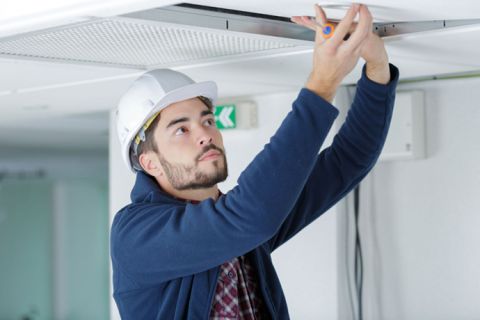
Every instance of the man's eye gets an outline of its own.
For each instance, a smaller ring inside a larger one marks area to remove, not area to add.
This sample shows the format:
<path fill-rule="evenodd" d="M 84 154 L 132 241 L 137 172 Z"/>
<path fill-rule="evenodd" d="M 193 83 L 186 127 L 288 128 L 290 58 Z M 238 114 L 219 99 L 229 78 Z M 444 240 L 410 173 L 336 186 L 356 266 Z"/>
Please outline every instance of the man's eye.
<path fill-rule="evenodd" d="M 181 135 L 187 132 L 187 129 L 185 127 L 181 127 L 179 128 L 175 131 L 175 135 Z"/>
<path fill-rule="evenodd" d="M 206 121 L 205 119 L 205 124 L 209 126 L 213 126 L 215 125 L 215 121 L 212 119 L 207 119 Z"/>

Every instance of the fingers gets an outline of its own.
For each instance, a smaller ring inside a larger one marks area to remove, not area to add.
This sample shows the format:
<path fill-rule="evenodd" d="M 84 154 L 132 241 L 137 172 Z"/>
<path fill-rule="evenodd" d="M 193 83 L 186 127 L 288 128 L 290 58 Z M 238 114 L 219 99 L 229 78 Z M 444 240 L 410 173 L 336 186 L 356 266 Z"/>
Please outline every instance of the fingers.
<path fill-rule="evenodd" d="M 344 37 L 346 36 L 358 12 L 359 8 L 359 4 L 352 4 L 352 5 L 344 17 L 341 21 L 337 26 L 336 30 L 333 36 L 330 40 L 331 46 L 332 44 L 335 48 L 336 47 L 340 46 L 343 42 Z"/>
<path fill-rule="evenodd" d="M 317 23 L 321 24 L 322 26 L 326 24 L 327 23 L 327 19 L 325 13 L 321 7 L 317 4 L 313 7 L 315 7 L 316 18 Z M 326 40 L 323 36 L 323 31 L 324 33 L 323 27 L 317 26 L 316 24 L 316 28 L 315 41 L 317 44 L 321 44 Z"/>
<path fill-rule="evenodd" d="M 331 45 L 338 47 L 345 41 L 345 45 L 353 50 L 357 48 L 369 33 L 372 32 L 373 24 L 372 26 L 373 19 L 369 10 L 365 5 L 356 4 L 352 4 L 345 16 L 336 27 L 336 31 L 331 38 Z M 325 41 L 324 30 L 317 24 L 307 16 L 292 16 L 290 20 L 295 23 L 316 31 L 315 42 L 320 44 Z M 315 21 L 324 26 L 329 22 L 323 9 L 317 4 L 314 6 L 316 14 Z M 359 23 L 354 21 L 354 20 L 358 12 L 360 15 Z"/>
<path fill-rule="evenodd" d="M 315 23 L 309 16 L 292 16 L 290 19 L 291 21 L 296 23 L 310 28 L 311 29 L 316 30 L 317 25 Z M 325 13 L 321 7 L 317 5 L 315 5 L 316 18 L 315 16 L 316 21 L 323 25 L 327 23 L 327 19 Z"/>
<path fill-rule="evenodd" d="M 351 35 L 349 39 L 345 42 L 345 46 L 350 49 L 355 50 L 362 46 L 363 41 L 369 34 L 372 30 L 373 26 L 373 19 L 371 14 L 367 7 L 362 5 L 360 9 L 360 15 L 359 22 L 354 31 Z"/>
<path fill-rule="evenodd" d="M 317 4 L 315 4 L 315 9 L 317 22 L 318 22 L 323 25 L 324 25 L 328 22 L 327 19 L 326 15 L 323 9 Z"/>
<path fill-rule="evenodd" d="M 304 27 L 306 27 L 314 31 L 316 31 L 317 26 L 315 24 L 312 20 L 305 16 L 292 16 L 290 20 L 295 23 Z"/>

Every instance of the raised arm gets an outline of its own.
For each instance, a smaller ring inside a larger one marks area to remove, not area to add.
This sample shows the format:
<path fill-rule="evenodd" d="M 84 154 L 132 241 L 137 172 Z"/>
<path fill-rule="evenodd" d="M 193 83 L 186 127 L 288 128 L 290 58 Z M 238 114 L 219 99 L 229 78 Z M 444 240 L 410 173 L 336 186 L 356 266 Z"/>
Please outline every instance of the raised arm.
<path fill-rule="evenodd" d="M 372 25 L 370 20 L 368 35 L 359 50 L 362 57 L 366 62 L 362 70 L 362 76 L 357 85 L 357 91 L 345 122 L 335 137 L 331 146 L 320 153 L 314 168 L 295 207 L 278 232 L 269 242 L 272 251 L 288 240 L 340 200 L 360 182 L 375 164 L 380 154 L 386 138 L 393 110 L 395 91 L 399 76 L 398 68 L 388 63 L 388 57 L 383 41 L 372 32 Z M 306 27 L 317 28 L 309 19 L 294 16 L 292 20 Z M 322 24 L 326 23 L 326 16 L 322 9 L 316 6 L 317 16 Z M 368 9 L 361 5 L 360 12 L 369 15 Z M 316 90 L 318 95 L 322 94 L 320 90 Z M 358 27 L 362 25 L 361 20 Z"/>
<path fill-rule="evenodd" d="M 391 80 L 385 85 L 374 82 L 367 77 L 365 65 L 362 71 L 362 76 L 357 85 L 357 91 L 351 108 L 344 123 L 334 138 L 331 146 L 323 150 L 318 156 L 316 163 L 300 196 L 294 208 L 277 233 L 269 242 L 272 251 L 288 240 L 340 200 L 358 184 L 374 166 L 380 154 L 386 139 L 393 111 L 395 96 L 395 90 L 399 75 L 398 69 L 394 66 L 390 65 Z"/>

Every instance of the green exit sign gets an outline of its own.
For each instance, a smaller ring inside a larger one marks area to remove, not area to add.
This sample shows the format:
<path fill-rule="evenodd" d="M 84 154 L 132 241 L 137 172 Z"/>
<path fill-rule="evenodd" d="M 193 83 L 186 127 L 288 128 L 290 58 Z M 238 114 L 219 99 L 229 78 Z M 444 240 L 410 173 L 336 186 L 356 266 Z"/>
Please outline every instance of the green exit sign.
<path fill-rule="evenodd" d="M 233 104 L 230 104 L 226 105 L 221 105 L 215 106 L 215 110 L 214 113 L 216 124 L 219 129 L 232 129 L 237 127 L 236 116 L 236 106 Z"/>

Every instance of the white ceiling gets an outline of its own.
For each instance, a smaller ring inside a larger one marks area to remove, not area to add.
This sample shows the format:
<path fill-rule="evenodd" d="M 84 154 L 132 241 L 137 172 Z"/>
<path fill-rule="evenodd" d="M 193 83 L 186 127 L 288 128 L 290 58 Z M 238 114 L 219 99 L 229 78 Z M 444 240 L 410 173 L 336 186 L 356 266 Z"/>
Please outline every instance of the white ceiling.
<path fill-rule="evenodd" d="M 0 146 L 41 146 L 95 149 L 106 147 L 108 118 L 107 112 L 115 106 L 121 94 L 142 71 L 138 70 L 32 61 L 4 59 L 0 60 Z M 217 82 L 221 98 L 259 94 L 298 89 L 303 85 L 310 70 L 311 60 L 311 49 L 296 53 L 236 61 L 224 61 L 218 64 L 208 64 L 176 68 L 198 81 L 213 80 Z M 399 67 L 402 79 L 480 70 L 480 26 L 417 34 L 386 41 L 391 61 Z M 480 18 L 480 1 L 411 1 L 376 0 L 363 2 L 370 5 L 377 20 L 400 20 L 465 19 Z M 313 2 L 302 0 L 293 2 L 285 0 L 241 1 L 210 0 L 206 1 L 190 1 L 194 3 L 282 16 L 313 14 Z M 354 83 L 359 76 L 360 66 L 346 79 L 345 83 Z M 344 13 L 327 9 L 327 16 L 337 19 Z M 164 2 L 158 1 L 148 1 L 149 6 L 154 7 Z M 341 4 L 345 1 L 328 1 L 329 4 Z M 145 9 L 145 0 L 142 5 L 134 10 Z M 123 13 L 129 12 L 122 6 Z"/>
<path fill-rule="evenodd" d="M 313 7 L 314 3 L 325 6 L 334 5 L 348 5 L 354 2 L 368 5 L 374 16 L 375 20 L 382 21 L 406 21 L 425 20 L 448 19 L 470 19 L 479 18 L 478 10 L 479 6 L 478 1 L 472 0 L 459 0 L 455 1 L 439 0 L 406 0 L 402 1 L 394 0 L 365 0 L 361 1 L 329 0 L 310 1 L 306 0 L 265 0 L 261 1 L 255 0 L 231 1 L 219 0 L 202 0 L 198 1 L 189 1 L 189 3 L 193 3 L 238 10 L 256 12 L 260 13 L 280 16 L 303 15 L 314 15 Z M 340 18 L 344 15 L 345 11 L 341 10 L 326 9 L 327 16 L 330 18 Z"/>

